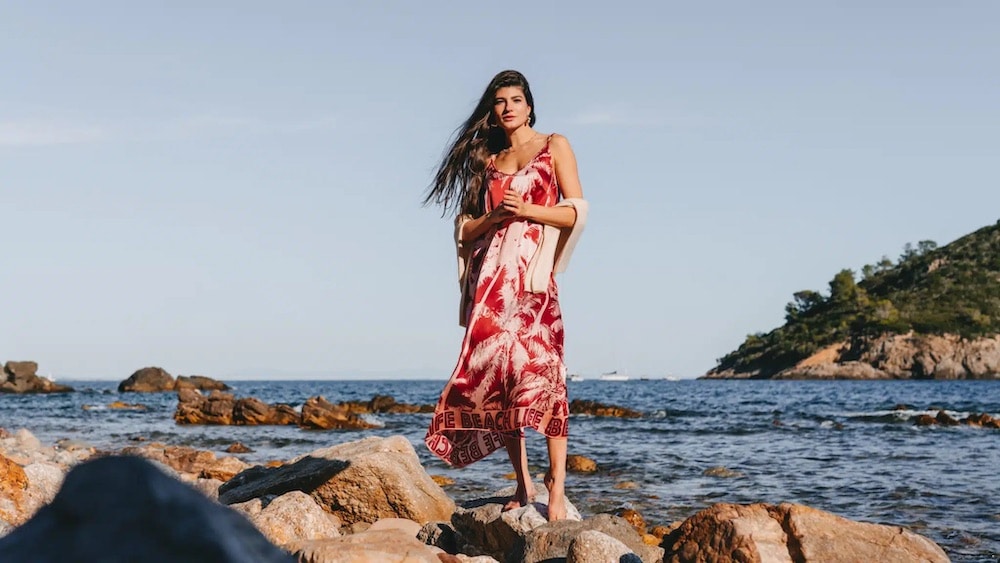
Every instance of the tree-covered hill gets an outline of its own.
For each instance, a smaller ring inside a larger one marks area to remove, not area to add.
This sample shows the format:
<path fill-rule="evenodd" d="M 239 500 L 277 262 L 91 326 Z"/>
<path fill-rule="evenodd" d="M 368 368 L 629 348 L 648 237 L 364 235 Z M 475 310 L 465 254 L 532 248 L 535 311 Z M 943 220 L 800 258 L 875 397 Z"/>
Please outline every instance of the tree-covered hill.
<path fill-rule="evenodd" d="M 793 366 L 824 348 L 839 343 L 848 343 L 847 348 L 862 349 L 865 343 L 891 334 L 952 335 L 972 339 L 1000 334 L 1000 220 L 994 225 L 984 227 L 941 248 L 932 241 L 922 241 L 915 245 L 907 244 L 897 261 L 885 257 L 876 264 L 865 265 L 858 274 L 848 269 L 840 270 L 830 282 L 827 294 L 812 290 L 797 291 L 786 307 L 785 324 L 769 332 L 749 335 L 739 348 L 720 359 L 708 377 L 726 374 L 739 377 L 768 378 Z"/>

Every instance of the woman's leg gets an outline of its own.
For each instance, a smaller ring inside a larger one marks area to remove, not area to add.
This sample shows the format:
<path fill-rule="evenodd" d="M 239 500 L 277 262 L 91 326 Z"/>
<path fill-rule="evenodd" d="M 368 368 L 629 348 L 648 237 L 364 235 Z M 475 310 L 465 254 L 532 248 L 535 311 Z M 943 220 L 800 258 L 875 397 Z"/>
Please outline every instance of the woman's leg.
<path fill-rule="evenodd" d="M 517 488 L 513 497 L 505 506 L 503 510 L 510 510 L 530 504 L 534 499 L 535 493 L 528 466 L 525 437 L 517 432 L 503 434 L 506 449 L 515 472 L 517 483 Z"/>
<path fill-rule="evenodd" d="M 567 517 L 565 494 L 566 461 L 567 453 L 567 439 L 548 437 L 547 442 L 550 466 L 545 478 L 545 484 L 549 491 L 548 516 L 549 521 L 561 520 Z"/>

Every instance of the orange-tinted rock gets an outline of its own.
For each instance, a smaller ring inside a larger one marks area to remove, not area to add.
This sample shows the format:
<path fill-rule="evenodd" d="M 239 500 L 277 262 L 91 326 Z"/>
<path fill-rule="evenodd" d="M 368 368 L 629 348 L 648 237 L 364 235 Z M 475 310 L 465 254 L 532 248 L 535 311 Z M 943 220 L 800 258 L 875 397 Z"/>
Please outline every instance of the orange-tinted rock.
<path fill-rule="evenodd" d="M 936 419 L 938 423 L 947 426 L 954 426 L 960 424 L 958 420 L 947 414 L 944 410 L 940 410 L 937 414 Z"/>
<path fill-rule="evenodd" d="M 577 473 L 592 473 L 598 471 L 598 464 L 593 460 L 584 456 L 571 454 L 567 456 L 567 471 Z"/>
<path fill-rule="evenodd" d="M 452 485 L 456 482 L 454 480 L 446 476 L 440 475 L 431 475 L 431 479 L 440 486 L 445 486 Z"/>
<path fill-rule="evenodd" d="M 240 442 L 235 442 L 226 448 L 225 452 L 237 454 L 241 453 L 250 453 L 255 451 Z"/>
<path fill-rule="evenodd" d="M 180 424 L 233 425 L 233 412 L 235 401 L 233 395 L 219 391 L 212 391 L 210 395 L 206 397 L 196 390 L 184 388 L 178 392 L 178 405 L 174 415 L 175 421 Z"/>
<path fill-rule="evenodd" d="M 142 404 L 138 404 L 128 403 L 121 401 L 114 401 L 108 405 L 108 409 L 125 410 L 145 410 L 148 408 Z"/>
<path fill-rule="evenodd" d="M 935 417 L 925 414 L 923 414 L 916 417 L 913 423 L 918 426 L 931 426 L 937 424 L 937 421 Z"/>
<path fill-rule="evenodd" d="M 375 425 L 368 423 L 356 414 L 351 412 L 345 407 L 332 404 L 323 397 L 319 396 L 308 399 L 302 409 L 300 426 L 313 429 L 363 429 L 376 427 Z"/>
<path fill-rule="evenodd" d="M 614 514 L 626 520 L 629 524 L 633 526 L 640 535 L 646 535 L 647 525 L 643 517 L 637 510 L 624 508 L 615 511 Z"/>
<path fill-rule="evenodd" d="M 27 476 L 21 466 L 4 456 L 0 453 L 0 499 L 4 498 L 9 499 L 12 505 L 9 510 L 15 514 L 5 514 L 2 504 L 2 500 L 0 500 L 0 519 L 13 523 L 18 520 L 19 513 L 22 509 L 23 495 L 29 484 Z"/>

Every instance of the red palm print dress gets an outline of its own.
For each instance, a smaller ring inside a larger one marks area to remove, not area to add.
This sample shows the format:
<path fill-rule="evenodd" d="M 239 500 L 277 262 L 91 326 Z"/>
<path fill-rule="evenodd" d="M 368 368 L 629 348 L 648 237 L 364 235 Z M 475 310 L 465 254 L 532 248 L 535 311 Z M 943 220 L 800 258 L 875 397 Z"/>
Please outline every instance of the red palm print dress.
<path fill-rule="evenodd" d="M 528 265 L 541 240 L 542 225 L 525 219 L 502 222 L 473 243 L 466 282 L 472 298 L 465 313 L 468 321 L 458 362 L 438 401 L 425 441 L 430 450 L 450 465 L 461 467 L 477 461 L 504 446 L 502 433 L 523 434 L 523 428 L 533 428 L 549 437 L 566 437 L 568 433 L 568 409 L 563 356 L 563 325 L 555 280 L 551 277 L 546 293 L 532 293 L 525 290 L 525 277 Z M 522 169 L 513 174 L 500 173 L 491 163 L 487 170 L 488 190 L 486 212 L 500 205 L 506 188 L 514 189 L 530 203 L 551 206 L 557 204 L 560 195 L 555 178 L 549 146 L 547 142 L 545 147 Z"/>

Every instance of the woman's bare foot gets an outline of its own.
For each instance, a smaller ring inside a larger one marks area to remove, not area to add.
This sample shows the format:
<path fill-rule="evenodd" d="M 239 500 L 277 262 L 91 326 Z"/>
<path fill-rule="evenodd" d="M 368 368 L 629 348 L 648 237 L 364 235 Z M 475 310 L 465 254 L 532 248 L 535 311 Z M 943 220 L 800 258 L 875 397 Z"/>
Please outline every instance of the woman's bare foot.
<path fill-rule="evenodd" d="M 533 502 L 536 495 L 533 484 L 529 481 L 526 487 L 522 488 L 519 484 L 512 498 L 504 505 L 502 510 L 507 511 L 512 510 L 526 506 Z"/>
<path fill-rule="evenodd" d="M 552 474 L 551 469 L 544 474 L 543 482 L 549 492 L 547 512 L 548 517 L 548 521 L 562 520 L 567 518 L 567 511 L 565 499 L 564 483 L 557 484 Z"/>

